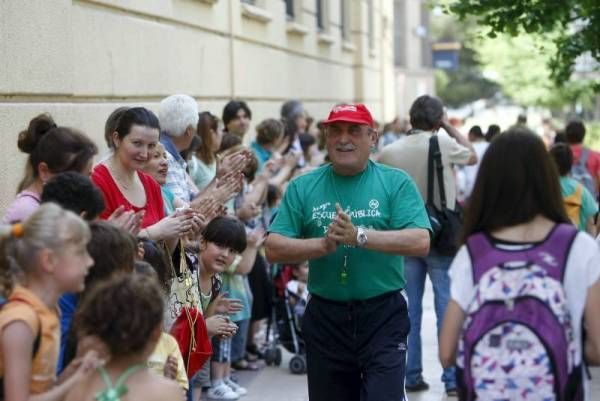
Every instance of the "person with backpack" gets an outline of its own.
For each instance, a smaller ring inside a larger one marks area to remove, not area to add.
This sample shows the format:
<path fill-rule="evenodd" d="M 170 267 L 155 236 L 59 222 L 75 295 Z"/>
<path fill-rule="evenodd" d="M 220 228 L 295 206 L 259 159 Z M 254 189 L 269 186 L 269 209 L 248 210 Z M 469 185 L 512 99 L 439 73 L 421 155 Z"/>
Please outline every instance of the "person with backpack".
<path fill-rule="evenodd" d="M 56 370 L 60 338 L 60 322 L 56 311 L 59 297 L 66 292 L 78 292 L 83 290 L 85 277 L 93 261 L 87 251 L 86 245 L 90 239 L 90 231 L 86 223 L 75 214 L 51 203 L 41 205 L 24 223 L 0 227 L 0 294 L 5 298 L 0 314 L 0 399 L 9 401 L 37 399 L 61 401 L 68 391 L 91 374 L 100 362 L 94 351 L 86 352 L 82 358 L 74 360 L 57 383 Z"/>
<path fill-rule="evenodd" d="M 565 128 L 565 135 L 567 142 L 570 146 L 573 154 L 573 163 L 571 173 L 572 178 L 583 184 L 594 196 L 597 200 L 599 194 L 600 172 L 600 153 L 592 150 L 583 145 L 586 131 L 585 125 L 580 120 L 570 120 Z"/>
<path fill-rule="evenodd" d="M 598 205 L 589 190 L 582 184 L 570 176 L 573 157 L 570 147 L 568 145 L 559 143 L 552 146 L 550 153 L 554 160 L 558 169 L 561 191 L 563 198 L 563 202 L 568 216 L 571 221 L 579 230 L 586 231 L 591 235 L 595 235 L 596 231 L 593 219 L 594 215 L 598 212 Z"/>
<path fill-rule="evenodd" d="M 526 129 L 514 128 L 496 138 L 484 156 L 466 214 L 461 247 L 450 267 L 451 294 L 440 337 L 439 355 L 443 366 L 457 365 L 457 380 L 460 400 L 563 400 L 576 401 L 584 399 L 584 363 L 600 365 L 600 263 L 600 251 L 593 238 L 571 225 L 563 206 L 558 178 L 551 160 L 540 138 Z"/>

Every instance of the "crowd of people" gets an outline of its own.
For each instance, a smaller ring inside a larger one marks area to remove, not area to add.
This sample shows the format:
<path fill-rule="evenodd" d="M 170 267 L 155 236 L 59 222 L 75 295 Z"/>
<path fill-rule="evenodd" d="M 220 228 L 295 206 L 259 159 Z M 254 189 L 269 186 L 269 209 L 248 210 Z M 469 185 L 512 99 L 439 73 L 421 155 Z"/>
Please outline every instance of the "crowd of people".
<path fill-rule="evenodd" d="M 273 311 L 274 278 L 284 265 L 291 274 L 284 286 L 291 296 L 305 346 L 310 400 L 405 400 L 405 392 L 426 391 L 429 387 L 423 376 L 421 337 L 422 303 L 427 275 L 433 286 L 445 393 L 465 400 L 524 399 L 534 384 L 542 399 L 581 399 L 587 391 L 584 365 L 600 364 L 600 250 L 596 242 L 600 154 L 582 145 L 586 126 L 575 120 L 548 146 L 522 122 L 503 132 L 491 124 L 486 135 L 474 125 L 465 137 L 447 118 L 441 100 L 425 95 L 414 100 L 408 120 L 395 120 L 379 129 L 366 105 L 335 104 L 327 119 L 316 123 L 298 100 L 284 102 L 279 117 L 261 120 L 250 135 L 252 111 L 246 101 L 229 100 L 220 117 L 199 109 L 197 101 L 188 95 L 171 95 L 160 102 L 157 115 L 145 107 L 118 107 L 107 118 L 103 135 L 109 150 L 104 156 L 86 134 L 46 114 L 35 116 L 18 136 L 18 148 L 29 156 L 23 177 L 0 225 L 0 399 L 11 400 L 238 399 L 249 391 L 236 381 L 235 371 L 261 369 L 265 351 L 260 335 Z M 550 338 L 549 331 L 565 334 Z M 542 302 L 525 302 L 534 296 Z"/>

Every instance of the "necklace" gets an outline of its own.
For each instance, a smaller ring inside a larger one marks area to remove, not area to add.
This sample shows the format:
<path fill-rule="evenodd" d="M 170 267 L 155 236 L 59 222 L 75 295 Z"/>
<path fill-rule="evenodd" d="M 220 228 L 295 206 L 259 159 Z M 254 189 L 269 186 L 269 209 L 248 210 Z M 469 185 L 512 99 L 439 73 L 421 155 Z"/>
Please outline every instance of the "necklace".
<path fill-rule="evenodd" d="M 341 285 L 347 285 L 349 276 L 347 263 L 351 247 L 350 245 L 343 245 L 344 252 L 342 265 L 340 273 L 340 281 Z M 367 166 L 361 173 L 359 181 L 357 185 L 358 189 L 354 191 L 349 203 L 344 211 L 350 214 L 354 205 L 354 201 L 356 196 L 360 191 L 365 174 L 365 173 L 369 167 L 368 163 Z M 334 177 L 333 168 L 331 168 L 329 178 L 334 191 L 335 196 L 337 201 L 343 209 L 343 204 L 336 185 Z"/>
<path fill-rule="evenodd" d="M 114 163 L 111 158 L 107 164 L 108 169 L 112 176 L 118 183 L 123 189 L 127 190 L 131 189 L 134 183 L 135 182 L 131 182 L 127 183 L 126 182 L 117 172 L 113 164 Z"/>

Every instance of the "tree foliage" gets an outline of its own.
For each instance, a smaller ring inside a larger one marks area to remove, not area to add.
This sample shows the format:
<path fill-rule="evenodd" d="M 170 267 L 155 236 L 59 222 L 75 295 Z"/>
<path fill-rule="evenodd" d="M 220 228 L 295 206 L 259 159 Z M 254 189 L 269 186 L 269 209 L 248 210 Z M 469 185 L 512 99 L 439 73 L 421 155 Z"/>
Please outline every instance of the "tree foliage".
<path fill-rule="evenodd" d="M 513 37 L 507 34 L 500 34 L 495 38 L 480 38 L 474 45 L 486 76 L 493 76 L 495 81 L 502 87 L 503 93 L 517 103 L 524 106 L 543 106 L 555 109 L 577 102 L 587 106 L 591 105 L 593 97 L 593 91 L 589 83 L 584 80 L 572 80 L 557 88 L 551 78 L 551 73 L 548 63 L 555 50 L 555 45 L 535 34 Z"/>
<path fill-rule="evenodd" d="M 560 86 L 571 79 L 578 57 L 589 54 L 596 62 L 594 72 L 600 72 L 600 19 L 600 0 L 452 0 L 447 8 L 451 12 L 463 20 L 470 16 L 476 16 L 479 24 L 489 27 L 488 37 L 494 38 L 499 34 L 507 34 L 511 36 L 517 36 L 523 32 L 540 35 L 553 42 L 555 49 L 548 62 L 550 70 L 550 77 L 554 83 Z M 600 92 L 600 79 L 594 78 L 593 83 L 596 90 Z"/>
<path fill-rule="evenodd" d="M 484 77 L 482 73 L 482 64 L 474 46 L 479 43 L 475 41 L 476 37 L 473 32 L 479 30 L 473 19 L 469 19 L 460 24 L 456 24 L 456 17 L 442 14 L 433 19 L 431 23 L 431 34 L 434 42 L 458 42 L 462 44 L 459 53 L 459 64 L 457 70 L 436 70 L 436 93 L 446 104 L 452 107 L 459 107 L 481 99 L 492 98 L 500 89 L 499 85 Z"/>
<path fill-rule="evenodd" d="M 500 90 L 499 85 L 487 79 L 482 75 L 481 66 L 476 57 L 475 51 L 464 45 L 459 54 L 459 68 L 454 71 L 439 71 L 436 77 L 436 91 L 444 103 L 452 107 L 460 107 L 464 105 L 480 99 L 491 98 Z"/>

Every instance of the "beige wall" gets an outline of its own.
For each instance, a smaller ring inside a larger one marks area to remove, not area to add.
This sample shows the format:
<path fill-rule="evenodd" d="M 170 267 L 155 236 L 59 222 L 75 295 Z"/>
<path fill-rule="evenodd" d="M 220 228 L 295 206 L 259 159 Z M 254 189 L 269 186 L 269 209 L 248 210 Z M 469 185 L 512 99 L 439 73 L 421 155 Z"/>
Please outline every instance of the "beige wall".
<path fill-rule="evenodd" d="M 435 95 L 435 82 L 434 73 L 430 63 L 430 55 L 424 55 L 424 51 L 431 52 L 430 35 L 428 23 L 429 13 L 425 0 L 394 0 L 396 11 L 396 15 L 400 16 L 401 21 L 396 21 L 395 29 L 403 31 L 397 35 L 403 42 L 395 49 L 404 53 L 400 59 L 404 62 L 400 65 L 396 65 L 394 82 L 396 86 L 394 93 L 396 97 L 396 114 L 402 118 L 407 118 L 410 107 L 415 98 L 424 94 Z"/>
<path fill-rule="evenodd" d="M 202 110 L 208 110 L 220 116 L 224 104 L 233 97 L 247 100 L 253 112 L 255 124 L 265 117 L 278 116 L 282 102 L 291 98 L 301 99 L 310 113 L 318 119 L 324 118 L 333 103 L 346 101 L 365 102 L 379 121 L 390 120 L 396 112 L 393 55 L 393 3 L 387 0 L 327 0 L 328 28 L 323 34 L 316 31 L 315 0 L 302 0 L 295 22 L 286 20 L 284 2 L 280 0 L 256 0 L 256 7 L 250 7 L 235 0 L 0 0 L 0 135 L 4 144 L 0 151 L 0 214 L 12 198 L 23 171 L 25 156 L 16 148 L 16 136 L 37 113 L 50 112 L 59 125 L 78 127 L 89 135 L 104 149 L 102 134 L 105 119 L 112 110 L 121 105 L 142 105 L 156 111 L 158 102 L 165 96 L 175 93 L 188 93 L 197 99 Z M 345 1 L 351 8 L 348 42 L 342 42 L 340 28 L 340 1 Z M 368 3 L 373 5 L 373 47 L 368 46 Z"/>

